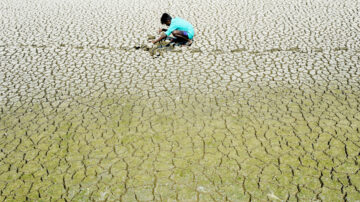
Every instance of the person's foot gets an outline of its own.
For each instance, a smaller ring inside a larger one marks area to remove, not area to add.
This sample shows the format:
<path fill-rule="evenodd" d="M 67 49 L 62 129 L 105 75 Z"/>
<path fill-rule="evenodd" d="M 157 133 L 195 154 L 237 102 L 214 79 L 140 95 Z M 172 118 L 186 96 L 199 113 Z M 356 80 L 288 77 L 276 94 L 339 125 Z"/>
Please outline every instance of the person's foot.
<path fill-rule="evenodd" d="M 192 40 L 188 40 L 185 45 L 187 46 L 191 46 L 193 42 Z"/>
<path fill-rule="evenodd" d="M 171 43 L 175 43 L 177 39 L 176 37 L 171 37 L 170 40 Z"/>

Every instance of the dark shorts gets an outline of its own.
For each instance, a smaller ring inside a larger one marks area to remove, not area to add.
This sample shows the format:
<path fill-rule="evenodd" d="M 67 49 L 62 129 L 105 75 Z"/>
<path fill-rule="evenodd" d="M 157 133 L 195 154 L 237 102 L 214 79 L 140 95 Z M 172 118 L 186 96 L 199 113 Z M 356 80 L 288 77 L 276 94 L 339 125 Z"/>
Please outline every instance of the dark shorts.
<path fill-rule="evenodd" d="M 185 37 L 189 38 L 189 35 L 187 31 L 181 31 L 182 33 L 182 35 L 187 36 Z"/>

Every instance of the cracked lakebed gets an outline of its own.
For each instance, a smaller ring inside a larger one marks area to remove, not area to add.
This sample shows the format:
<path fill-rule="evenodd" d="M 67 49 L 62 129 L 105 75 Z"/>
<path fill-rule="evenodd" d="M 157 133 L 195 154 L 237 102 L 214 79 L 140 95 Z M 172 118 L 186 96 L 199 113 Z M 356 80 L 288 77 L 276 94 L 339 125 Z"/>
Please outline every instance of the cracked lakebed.
<path fill-rule="evenodd" d="M 12 109 L 2 109 L 1 124 L 2 128 L 1 151 L 2 164 L 0 168 L 2 185 L 1 189 L 2 197 L 22 200 L 27 198 L 36 199 L 66 198 L 70 200 L 146 200 L 174 199 L 183 200 L 243 200 L 267 198 L 273 200 L 275 196 L 282 200 L 325 199 L 329 198 L 342 200 L 345 192 L 348 200 L 357 199 L 359 186 L 359 139 L 360 113 L 352 108 L 358 103 L 359 93 L 346 89 L 328 89 L 318 86 L 316 90 L 306 89 L 302 90 L 284 87 L 276 89 L 263 88 L 261 93 L 252 90 L 240 96 L 227 93 L 215 96 L 204 95 L 164 96 L 148 99 L 128 96 L 118 97 L 79 97 L 67 102 L 45 102 L 28 105 L 13 105 Z"/>

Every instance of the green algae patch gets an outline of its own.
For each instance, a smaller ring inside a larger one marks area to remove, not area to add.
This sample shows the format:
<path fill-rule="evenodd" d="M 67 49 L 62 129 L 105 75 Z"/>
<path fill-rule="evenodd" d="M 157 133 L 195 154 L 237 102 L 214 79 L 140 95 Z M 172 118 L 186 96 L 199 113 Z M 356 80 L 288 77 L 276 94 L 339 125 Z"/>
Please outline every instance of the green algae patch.
<path fill-rule="evenodd" d="M 138 96 L 112 96 L 77 97 L 55 106 L 49 103 L 18 103 L 16 108 L 2 107 L 0 122 L 1 135 L 0 140 L 2 164 L 0 168 L 2 199 L 26 196 L 31 200 L 64 199 L 76 201 L 134 199 L 152 200 L 169 199 L 194 200 L 198 197 L 203 199 L 254 200 L 294 200 L 298 199 L 310 200 L 315 197 L 314 191 L 332 199 L 338 199 L 337 191 L 330 194 L 329 190 L 337 190 L 344 186 L 357 188 L 359 184 L 357 158 L 360 117 L 355 98 L 351 104 L 340 98 L 342 93 L 336 89 L 329 89 L 319 86 L 314 90 L 306 87 L 301 91 L 284 87 L 275 89 L 263 86 L 260 92 L 253 90 L 239 94 L 228 93 L 208 95 L 207 94 L 167 96 L 145 99 Z M 347 97 L 359 97 L 358 92 L 348 92 Z M 349 195 L 355 199 L 357 195 L 349 189 Z"/>

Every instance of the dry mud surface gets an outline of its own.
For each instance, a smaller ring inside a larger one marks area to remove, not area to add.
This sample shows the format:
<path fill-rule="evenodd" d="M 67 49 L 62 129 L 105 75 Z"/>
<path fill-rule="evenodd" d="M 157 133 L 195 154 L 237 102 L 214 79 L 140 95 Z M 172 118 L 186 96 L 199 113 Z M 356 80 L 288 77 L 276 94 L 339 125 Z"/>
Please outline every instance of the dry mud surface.
<path fill-rule="evenodd" d="M 207 201 L 280 201 L 360 201 L 360 128 L 360 3 L 356 0 L 230 0 L 226 1 L 114 0 L 0 0 L 0 201 Z M 155 59 L 147 52 L 133 47 L 145 43 L 149 34 L 154 35 L 159 27 L 159 18 L 163 12 L 182 17 L 193 23 L 196 30 L 195 42 L 191 47 L 170 51 Z"/>

